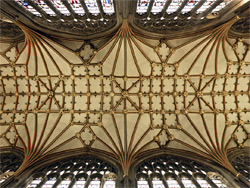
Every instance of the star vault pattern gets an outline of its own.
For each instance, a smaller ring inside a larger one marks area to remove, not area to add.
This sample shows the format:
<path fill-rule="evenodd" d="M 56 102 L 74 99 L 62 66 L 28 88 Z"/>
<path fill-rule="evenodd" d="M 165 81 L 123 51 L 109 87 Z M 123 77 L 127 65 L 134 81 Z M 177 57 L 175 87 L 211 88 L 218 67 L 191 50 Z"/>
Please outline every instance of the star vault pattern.
<path fill-rule="evenodd" d="M 227 150 L 236 146 L 240 147 L 249 146 L 250 103 L 249 40 L 228 38 L 227 33 L 231 26 L 238 19 L 236 18 L 217 28 L 197 36 L 181 39 L 172 40 L 147 37 L 133 31 L 125 19 L 120 29 L 113 36 L 91 41 L 62 41 L 56 42 L 39 34 L 19 23 L 16 24 L 25 32 L 25 41 L 1 45 L 1 92 L 0 96 L 1 102 L 1 135 L 0 139 L 2 147 L 12 146 L 22 148 L 25 153 L 25 159 L 23 164 L 17 172 L 19 173 L 28 166 L 51 154 L 70 149 L 81 148 L 97 150 L 104 152 L 118 160 L 122 166 L 126 175 L 130 166 L 137 157 L 144 153 L 154 150 L 176 148 L 188 150 L 215 161 L 237 175 L 237 172 L 230 164 L 227 158 Z"/>

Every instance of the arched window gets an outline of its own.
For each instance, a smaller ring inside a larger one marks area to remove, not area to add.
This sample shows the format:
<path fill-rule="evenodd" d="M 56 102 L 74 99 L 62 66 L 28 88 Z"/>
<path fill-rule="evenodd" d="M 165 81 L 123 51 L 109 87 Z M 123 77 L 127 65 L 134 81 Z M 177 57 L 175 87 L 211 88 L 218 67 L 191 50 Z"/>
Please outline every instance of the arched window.
<path fill-rule="evenodd" d="M 140 188 L 149 188 L 148 179 L 148 175 L 143 173 L 138 173 L 137 176 L 137 187 Z"/>
<path fill-rule="evenodd" d="M 181 176 L 181 180 L 184 186 L 187 187 L 192 188 L 196 188 L 196 187 L 192 181 L 192 175 L 191 175 L 188 173 L 181 173 L 180 178 Z M 178 173 L 178 171 L 175 172 Z"/>
<path fill-rule="evenodd" d="M 100 176 L 93 174 L 95 175 L 91 177 L 91 181 L 88 187 L 89 188 L 99 188 L 101 184 L 101 180 Z"/>
<path fill-rule="evenodd" d="M 23 159 L 19 156 L 14 153 L 1 153 L 0 156 L 0 183 L 2 183 L 9 177 L 13 175 L 15 171 L 19 168 L 22 163 Z"/>
<path fill-rule="evenodd" d="M 242 153 L 238 155 L 231 160 L 231 162 L 234 168 L 240 173 L 247 178 L 248 181 L 250 181 L 250 161 L 249 152 L 244 152 L 246 153 Z"/>
<path fill-rule="evenodd" d="M 40 187 L 45 188 L 57 187 L 58 188 L 68 188 L 66 187 L 81 188 L 85 187 L 92 188 L 97 188 L 101 187 L 108 188 L 115 188 L 116 182 L 117 170 L 110 164 L 99 159 L 93 157 L 89 158 L 84 157 L 80 158 L 81 157 L 76 157 L 69 160 L 63 160 L 47 166 L 37 171 L 32 177 L 32 181 L 29 183 L 28 188 Z"/>
<path fill-rule="evenodd" d="M 138 188 L 147 188 L 151 187 L 156 188 L 163 188 L 167 187 L 172 188 L 178 188 L 183 187 L 194 188 L 199 187 L 204 188 L 219 187 L 221 188 L 226 187 L 223 180 L 224 178 L 219 174 L 209 167 L 191 160 L 173 156 L 160 156 L 148 160 L 141 163 L 136 169 L 137 169 L 136 173 L 137 185 Z"/>
<path fill-rule="evenodd" d="M 150 2 L 150 0 L 138 0 L 137 3 L 137 7 L 136 11 L 138 14 L 142 14 L 147 12 L 150 6 L 151 13 L 155 14 L 159 13 L 163 10 L 164 10 L 169 14 L 176 12 L 180 7 L 181 9 L 181 13 L 183 14 L 188 12 L 195 8 L 198 4 L 199 7 L 201 7 L 196 10 L 197 13 L 201 13 L 205 11 L 206 10 L 213 5 L 215 8 L 213 8 L 212 12 L 217 12 L 219 11 L 229 4 L 232 0 L 228 0 L 224 2 L 222 0 L 219 4 L 218 1 L 216 2 L 216 0 L 210 0 L 204 1 L 199 4 L 199 1 L 191 1 L 185 2 L 182 0 L 176 0 L 172 1 L 169 5 L 169 0 L 167 3 L 167 0 L 154 0 L 152 5 Z M 184 3 L 184 5 L 181 4 Z M 216 4 L 215 3 L 217 4 L 215 5 L 212 4 Z"/>
<path fill-rule="evenodd" d="M 104 188 L 115 188 L 115 184 L 116 176 L 114 173 L 108 173 L 106 174 L 105 174 L 103 178 L 104 178 Z"/>
<path fill-rule="evenodd" d="M 76 181 L 73 187 L 74 188 L 80 188 L 84 187 L 84 186 L 86 183 L 87 176 L 84 176 L 84 174 L 81 175 L 81 174 L 77 177 L 76 175 Z"/>
<path fill-rule="evenodd" d="M 86 14 L 84 7 L 86 7 L 89 12 L 95 15 L 101 14 L 100 13 L 101 9 L 102 10 L 107 14 L 112 14 L 114 13 L 114 9 L 113 0 L 102 0 L 100 4 L 95 0 L 87 0 L 83 1 L 77 0 L 70 0 L 64 1 L 58 0 L 54 0 L 49 3 L 43 0 L 35 0 L 32 2 L 20 0 L 15 0 L 16 3 L 24 8 L 36 16 L 41 16 L 40 12 L 37 11 L 37 6 L 39 7 L 48 14 L 53 16 L 57 14 L 55 13 L 58 11 L 62 14 L 67 16 L 71 16 L 70 15 L 73 8 L 74 13 L 78 15 L 82 16 Z"/>

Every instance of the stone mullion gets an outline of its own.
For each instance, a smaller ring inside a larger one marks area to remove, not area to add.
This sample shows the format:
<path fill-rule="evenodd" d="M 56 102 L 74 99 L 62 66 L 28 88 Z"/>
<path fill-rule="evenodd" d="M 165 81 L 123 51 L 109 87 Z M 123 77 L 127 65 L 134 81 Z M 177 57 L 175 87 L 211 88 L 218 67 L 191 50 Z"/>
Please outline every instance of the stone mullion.
<path fill-rule="evenodd" d="M 55 11 L 55 13 L 57 16 L 58 17 L 61 19 L 65 18 L 64 17 L 62 13 L 54 6 L 50 0 L 44 0 L 44 1 L 49 7 L 54 13 Z"/>
<path fill-rule="evenodd" d="M 200 0 L 198 4 L 192 9 L 190 13 L 191 13 L 191 16 L 195 16 L 196 11 L 207 1 L 205 0 Z"/>
<path fill-rule="evenodd" d="M 82 8 L 83 8 L 85 13 L 88 19 L 89 18 L 91 17 L 91 15 L 88 9 L 84 0 L 80 0 L 80 2 L 82 6 Z"/>
<path fill-rule="evenodd" d="M 148 182 L 149 188 L 154 188 L 152 183 L 152 179 L 149 175 L 148 180 Z"/>
<path fill-rule="evenodd" d="M 162 175 L 162 181 L 164 185 L 165 188 L 169 188 L 167 181 L 164 175 Z"/>
<path fill-rule="evenodd" d="M 205 10 L 204 12 L 200 13 L 201 14 L 200 17 L 204 17 L 208 15 L 208 14 L 212 12 L 213 9 L 217 7 L 217 6 L 223 2 L 224 1 L 218 0 L 217 1 L 213 3 L 210 7 Z"/>
<path fill-rule="evenodd" d="M 105 16 L 105 15 L 101 1 L 102 0 L 96 0 L 100 14 L 101 18 L 104 18 Z"/>
<path fill-rule="evenodd" d="M 218 187 L 207 175 L 206 177 L 206 181 L 210 184 L 212 188 L 218 188 Z"/>
<path fill-rule="evenodd" d="M 153 6 L 154 0 L 150 0 L 147 10 L 146 14 L 148 18 L 149 16 L 150 18 L 151 11 Z"/>
<path fill-rule="evenodd" d="M 181 11 L 186 5 L 189 1 L 190 0 L 184 0 L 181 5 L 180 5 L 176 11 L 177 12 L 172 13 L 171 16 L 172 17 L 179 16 L 177 15 L 181 14 Z"/>
<path fill-rule="evenodd" d="M 166 13 L 167 10 L 169 6 L 172 2 L 172 0 L 167 0 L 169 1 L 166 1 L 164 6 L 160 13 L 161 17 L 165 17 Z"/>
<path fill-rule="evenodd" d="M 64 5 L 74 18 L 76 18 L 76 14 L 69 3 L 68 2 L 67 0 L 62 0 L 62 2 Z"/>
<path fill-rule="evenodd" d="M 176 180 L 180 186 L 181 188 L 185 188 L 184 184 L 182 183 L 181 179 L 177 174 Z"/>
<path fill-rule="evenodd" d="M 39 6 L 34 2 L 31 0 L 27 0 L 28 4 L 30 5 L 38 12 L 44 17 L 47 19 L 50 19 L 50 15 L 49 17 L 48 14 Z M 31 12 L 32 16 L 33 16 L 33 15 Z"/>

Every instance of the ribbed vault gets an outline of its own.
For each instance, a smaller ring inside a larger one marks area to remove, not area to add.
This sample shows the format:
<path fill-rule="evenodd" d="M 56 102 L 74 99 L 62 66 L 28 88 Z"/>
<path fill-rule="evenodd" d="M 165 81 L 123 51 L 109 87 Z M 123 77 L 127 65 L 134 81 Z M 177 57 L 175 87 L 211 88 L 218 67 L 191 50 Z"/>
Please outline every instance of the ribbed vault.
<path fill-rule="evenodd" d="M 234 40 L 228 37 L 229 28 L 238 20 L 234 19 L 214 29 L 193 37 L 171 40 L 160 38 L 147 37 L 133 31 L 125 19 L 119 30 L 110 38 L 101 38 L 89 41 L 64 41 L 56 42 L 39 34 L 20 23 L 15 23 L 25 32 L 25 42 L 1 45 L 1 92 L 0 96 L 1 102 L 1 148 L 10 146 L 23 148 L 25 155 L 24 163 L 16 173 L 21 173 L 25 168 L 51 154 L 76 148 L 86 148 L 94 150 L 100 150 L 118 160 L 123 168 L 124 174 L 127 175 L 130 166 L 137 157 L 150 151 L 165 150 L 172 148 L 188 150 L 216 162 L 231 171 L 235 175 L 239 174 L 230 164 L 227 158 L 227 150 L 233 147 L 249 147 L 250 103 L 250 83 L 249 40 L 239 38 Z"/>

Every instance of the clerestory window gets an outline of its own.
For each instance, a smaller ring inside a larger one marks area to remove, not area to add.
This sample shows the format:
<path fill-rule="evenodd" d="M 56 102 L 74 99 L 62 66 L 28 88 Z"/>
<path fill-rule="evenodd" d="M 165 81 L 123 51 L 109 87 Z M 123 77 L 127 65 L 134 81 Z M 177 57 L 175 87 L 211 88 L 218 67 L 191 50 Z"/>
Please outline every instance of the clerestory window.
<path fill-rule="evenodd" d="M 219 174 L 209 167 L 190 160 L 177 157 L 170 156 L 166 157 L 165 156 L 161 157 L 158 157 L 150 159 L 141 163 L 137 168 L 137 172 L 136 176 L 137 182 L 137 188 L 147 188 L 151 187 L 156 188 L 163 188 L 167 187 L 172 188 L 178 188 L 182 187 L 195 188 L 199 186 L 202 188 L 218 187 L 222 188 L 227 187 L 223 181 L 224 178 Z"/>
<path fill-rule="evenodd" d="M 3 183 L 8 177 L 12 176 L 17 169 L 21 166 L 23 159 L 19 156 L 13 153 L 1 153 L 0 156 L 0 183 Z"/>
<path fill-rule="evenodd" d="M 58 162 L 43 168 L 39 170 L 32 176 L 32 180 L 27 187 L 30 188 L 40 187 L 45 188 L 53 188 L 51 187 L 64 188 L 70 187 L 77 188 L 82 188 L 86 187 L 91 188 L 97 188 L 101 187 L 108 188 L 115 188 L 116 182 L 116 170 L 108 163 L 96 158 L 73 158 L 73 159 L 61 161 Z"/>

